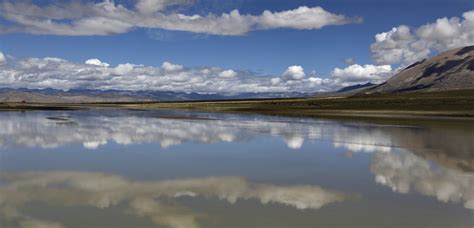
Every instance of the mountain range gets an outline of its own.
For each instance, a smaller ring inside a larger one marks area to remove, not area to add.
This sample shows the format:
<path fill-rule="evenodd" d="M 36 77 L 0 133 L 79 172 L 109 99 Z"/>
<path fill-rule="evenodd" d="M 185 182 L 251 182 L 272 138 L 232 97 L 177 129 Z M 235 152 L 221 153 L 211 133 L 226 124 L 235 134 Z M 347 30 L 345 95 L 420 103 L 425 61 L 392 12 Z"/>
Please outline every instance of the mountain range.
<path fill-rule="evenodd" d="M 46 89 L 32 89 L 22 88 L 16 89 L 4 88 L 0 88 L 0 102 L 21 102 L 44 103 L 78 103 L 111 102 L 123 102 L 146 101 L 180 101 L 203 100 L 225 100 L 248 99 L 284 98 L 295 97 L 304 97 L 313 96 L 316 94 L 291 92 L 283 93 L 243 93 L 232 95 L 211 94 L 191 93 L 167 91 L 151 91 L 147 90 L 141 91 L 107 90 L 79 89 L 74 89 L 66 91 L 48 88 Z"/>

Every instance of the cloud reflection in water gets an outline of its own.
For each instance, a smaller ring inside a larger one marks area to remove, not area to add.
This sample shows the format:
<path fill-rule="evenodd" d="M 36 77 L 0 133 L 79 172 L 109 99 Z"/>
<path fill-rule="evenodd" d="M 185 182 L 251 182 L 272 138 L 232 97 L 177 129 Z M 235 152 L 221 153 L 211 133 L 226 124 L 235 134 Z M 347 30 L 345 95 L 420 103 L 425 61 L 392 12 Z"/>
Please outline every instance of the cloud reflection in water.
<path fill-rule="evenodd" d="M 418 192 L 424 195 L 436 197 L 436 199 L 442 202 L 463 202 L 465 208 L 474 209 L 474 173 L 463 172 L 443 167 L 435 167 L 427 161 L 408 152 L 403 151 L 399 153 L 375 153 L 372 157 L 371 171 L 375 174 L 375 181 L 380 184 L 390 187 L 394 192 L 405 193 L 412 191 Z"/>
<path fill-rule="evenodd" d="M 289 148 L 298 149 L 303 145 L 305 136 L 315 135 L 310 138 L 319 138 L 314 133 L 320 131 L 320 126 L 300 123 L 268 121 L 263 118 L 257 120 L 236 118 L 232 120 L 226 119 L 181 119 L 144 117 L 132 115 L 119 115 L 111 116 L 95 114 L 89 115 L 76 115 L 69 117 L 54 117 L 44 113 L 30 113 L 26 115 L 7 114 L 3 113 L 0 117 L 0 146 L 4 148 L 23 147 L 56 148 L 68 144 L 80 144 L 89 149 L 95 149 L 110 142 L 114 142 L 122 145 L 157 142 L 164 148 L 188 142 L 203 143 L 210 143 L 240 141 L 251 139 L 263 135 L 281 136 Z"/>
<path fill-rule="evenodd" d="M 5 183 L 0 186 L 0 217 L 8 221 L 17 222 L 23 227 L 61 227 L 61 224 L 32 218 L 22 213 L 20 209 L 31 202 L 43 202 L 49 204 L 68 206 L 88 206 L 105 209 L 122 204 L 128 205 L 127 209 L 137 216 L 146 217 L 155 223 L 175 228 L 188 228 L 199 227 L 198 223 L 199 215 L 185 207 L 163 203 L 162 199 L 172 199 L 184 197 L 197 197 L 221 199 L 233 204 L 240 200 L 257 200 L 263 204 L 271 203 L 289 206 L 298 209 L 318 209 L 328 204 L 357 198 L 357 195 L 328 190 L 312 185 L 305 185 L 283 186 L 268 184 L 251 183 L 241 177 L 214 177 L 174 180 L 154 181 L 132 181 L 120 176 L 89 172 L 24 172 L 22 173 L 1 173 L 0 180 Z"/>

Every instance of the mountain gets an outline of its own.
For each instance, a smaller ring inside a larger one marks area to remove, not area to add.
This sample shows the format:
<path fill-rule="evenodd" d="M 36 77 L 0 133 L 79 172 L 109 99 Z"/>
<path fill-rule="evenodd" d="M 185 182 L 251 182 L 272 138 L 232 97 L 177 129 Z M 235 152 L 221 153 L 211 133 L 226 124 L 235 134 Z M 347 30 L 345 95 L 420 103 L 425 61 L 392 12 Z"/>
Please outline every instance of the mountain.
<path fill-rule="evenodd" d="M 400 92 L 429 91 L 441 91 L 467 89 L 474 89 L 474 46 L 466 46 L 468 47 L 458 48 L 444 52 L 432 58 L 419 61 L 407 67 L 397 74 L 392 77 L 384 83 L 364 91 L 364 93 L 389 93 Z"/>
<path fill-rule="evenodd" d="M 311 96 L 315 94 L 293 92 L 279 93 L 245 93 L 229 95 L 192 93 L 167 91 L 135 91 L 113 90 L 74 89 L 66 91 L 48 88 L 46 89 L 31 89 L 21 88 L 17 89 L 5 88 L 0 88 L 0 102 L 21 102 L 44 103 L 79 103 L 102 102 L 123 102 L 146 101 L 179 101 L 202 100 L 224 100 L 247 99 L 278 98 L 299 97 Z"/>
<path fill-rule="evenodd" d="M 317 93 L 313 96 L 318 97 L 345 97 L 362 93 L 367 90 L 373 87 L 377 86 L 378 85 L 373 83 L 367 82 L 369 83 L 362 84 L 358 84 L 344 87 L 338 90 L 334 91 L 325 92 Z"/>

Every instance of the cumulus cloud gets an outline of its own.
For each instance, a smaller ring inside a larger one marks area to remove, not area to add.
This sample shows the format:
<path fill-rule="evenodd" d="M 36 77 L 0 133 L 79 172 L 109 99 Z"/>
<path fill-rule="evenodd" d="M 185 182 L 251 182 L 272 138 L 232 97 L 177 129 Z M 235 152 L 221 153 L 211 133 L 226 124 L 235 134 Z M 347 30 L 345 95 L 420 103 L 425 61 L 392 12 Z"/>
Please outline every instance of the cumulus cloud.
<path fill-rule="evenodd" d="M 106 67 L 111 66 L 107 63 L 103 62 L 100 60 L 96 58 L 92 58 L 94 59 L 89 59 L 85 61 L 85 64 L 93 65 L 97 66 L 101 66 Z"/>
<path fill-rule="evenodd" d="M 324 78 L 317 76 L 313 71 L 306 79 L 306 74 L 304 71 L 303 67 L 296 65 L 288 67 L 287 69 L 280 78 L 271 78 L 271 85 L 282 85 L 280 84 L 290 85 L 294 87 L 298 87 L 298 85 L 304 85 L 313 88 L 318 88 L 317 91 L 333 91 L 340 88 L 360 83 L 365 83 L 369 82 L 374 83 L 382 83 L 397 72 L 389 65 L 376 65 L 368 64 L 364 65 L 354 64 L 343 68 L 336 68 L 331 72 L 330 77 Z"/>
<path fill-rule="evenodd" d="M 293 66 L 288 67 L 286 71 L 283 74 L 284 78 L 288 80 L 299 80 L 303 79 L 306 75 L 302 66 L 297 65 L 293 65 Z"/>
<path fill-rule="evenodd" d="M 235 71 L 231 70 L 225 70 L 219 73 L 219 75 L 220 77 L 229 78 L 235 77 L 237 74 Z"/>
<path fill-rule="evenodd" d="M 285 86 L 293 88 L 293 91 L 306 91 L 306 88 L 314 88 L 314 92 L 327 92 L 336 90 L 340 88 L 360 83 L 372 82 L 373 83 L 381 83 L 395 73 L 392 69 L 390 65 L 385 65 L 379 66 L 367 64 L 362 66 L 357 64 L 354 64 L 345 68 L 335 68 L 331 73 L 330 77 L 326 78 L 318 76 L 314 71 L 307 76 L 302 66 L 297 65 L 289 66 L 280 77 L 276 77 L 269 79 L 272 86 Z"/>
<path fill-rule="evenodd" d="M 266 10 L 260 15 L 241 14 L 237 9 L 219 15 L 210 13 L 206 15 L 187 15 L 183 13 L 175 12 L 168 13 L 166 9 L 172 5 L 192 4 L 188 0 L 173 1 L 167 0 L 161 1 L 139 0 L 134 7 L 129 8 L 110 0 L 103 0 L 102 2 L 94 3 L 71 2 L 46 5 L 39 5 L 29 2 L 15 2 L 7 1 L 0 3 L 0 17 L 12 23 L 3 27 L 2 32 L 23 32 L 35 34 L 47 34 L 76 36 L 85 35 L 104 35 L 124 33 L 136 28 L 153 28 L 211 34 L 224 35 L 242 35 L 254 30 L 260 30 L 281 28 L 300 29 L 319 29 L 325 26 L 362 22 L 360 17 L 349 17 L 329 12 L 320 7 L 311 7 L 302 6 L 296 9 L 277 12 Z"/>
<path fill-rule="evenodd" d="M 380 83 L 384 81 L 390 77 L 393 73 L 391 65 L 383 65 L 379 66 L 368 64 L 364 65 L 354 64 L 343 68 L 336 68 L 332 71 L 332 75 L 335 79 L 346 82 L 371 82 Z"/>
<path fill-rule="evenodd" d="M 122 76 L 124 76 L 130 74 L 134 69 L 134 65 L 130 64 L 131 63 L 128 63 L 124 64 L 120 64 L 114 68 L 112 73 L 115 75 Z"/>
<path fill-rule="evenodd" d="M 371 50 L 374 61 L 379 64 L 398 64 L 407 65 L 427 57 L 434 51 L 438 52 L 463 46 L 474 45 L 474 11 L 468 11 L 463 14 L 462 18 L 455 17 L 449 18 L 438 18 L 435 22 L 424 25 L 417 28 L 411 28 L 405 25 L 401 25 L 383 33 L 376 34 L 375 41 L 371 46 Z"/>
<path fill-rule="evenodd" d="M 281 78 L 275 77 L 277 78 L 271 78 L 270 81 L 271 79 L 271 84 L 274 85 L 276 85 L 280 83 L 281 82 Z"/>
<path fill-rule="evenodd" d="M 174 64 L 169 62 L 163 62 L 161 66 L 161 68 L 168 72 L 179 71 L 183 69 L 183 66 L 178 64 Z"/>
<path fill-rule="evenodd" d="M 294 87 L 298 87 L 298 85 L 302 85 L 309 86 L 311 88 L 318 88 L 318 91 L 324 92 L 325 91 L 333 91 L 340 88 L 360 83 L 365 83 L 369 82 L 376 83 L 382 83 L 395 73 L 395 72 L 390 65 L 376 65 L 368 64 L 364 65 L 355 64 L 342 68 L 335 68 L 331 73 L 330 77 L 326 78 L 319 77 L 313 71 L 307 79 L 303 67 L 298 65 L 294 65 L 287 68 L 280 78 L 271 78 L 271 85 L 279 85 L 283 84 L 290 85 Z"/>
<path fill-rule="evenodd" d="M 313 185 L 279 186 L 268 184 L 251 183 L 240 177 L 214 177 L 156 181 L 133 181 L 120 176 L 101 173 L 85 172 L 26 172 L 24 173 L 1 173 L 0 178 L 3 184 L 0 188 L 0 192 L 3 197 L 0 200 L 0 218 L 21 223 L 39 221 L 23 213 L 22 208 L 33 202 L 39 202 L 67 207 L 76 206 L 91 206 L 103 210 L 115 207 L 126 210 L 133 215 L 147 218 L 157 224 L 175 228 L 190 227 L 188 228 L 199 227 L 196 213 L 190 209 L 180 205 L 175 199 L 186 197 L 202 197 L 206 199 L 212 198 L 226 201 L 232 205 L 239 200 L 256 200 L 263 204 L 271 203 L 284 205 L 298 209 L 318 209 L 329 204 L 355 199 L 358 195 L 329 190 Z M 62 227 L 59 223 L 43 222 L 35 224 L 46 224 L 55 225 L 50 227 Z"/>

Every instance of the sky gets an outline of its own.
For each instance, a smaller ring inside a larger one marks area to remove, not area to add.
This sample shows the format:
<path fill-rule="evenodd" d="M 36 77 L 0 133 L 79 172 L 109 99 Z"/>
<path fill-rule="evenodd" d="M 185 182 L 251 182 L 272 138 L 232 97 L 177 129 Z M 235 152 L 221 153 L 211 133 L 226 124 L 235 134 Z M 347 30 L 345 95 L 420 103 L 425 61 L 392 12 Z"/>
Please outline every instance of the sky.
<path fill-rule="evenodd" d="M 446 50 L 474 44 L 474 1 L 470 0 L 231 0 L 165 0 L 31 1 L 0 0 L 0 87 L 52 88 L 63 89 L 84 88 L 138 90 L 157 90 L 212 93 L 267 92 L 313 92 L 334 90 L 345 86 L 368 82 L 381 83 L 407 65 Z"/>

